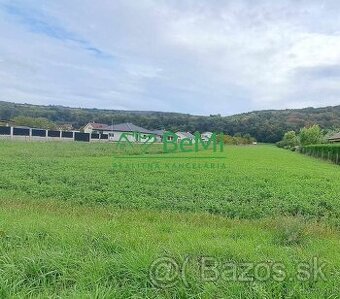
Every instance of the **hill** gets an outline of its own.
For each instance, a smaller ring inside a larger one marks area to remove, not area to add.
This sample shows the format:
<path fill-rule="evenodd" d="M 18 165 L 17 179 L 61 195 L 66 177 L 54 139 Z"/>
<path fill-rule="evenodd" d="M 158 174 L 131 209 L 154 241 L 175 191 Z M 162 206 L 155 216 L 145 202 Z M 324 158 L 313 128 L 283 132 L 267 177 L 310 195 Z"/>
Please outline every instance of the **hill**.
<path fill-rule="evenodd" d="M 173 131 L 181 130 L 182 131 L 222 131 L 231 135 L 240 134 L 244 135 L 249 134 L 261 142 L 276 142 L 282 139 L 284 132 L 291 130 L 298 130 L 304 126 L 314 124 L 319 124 L 323 129 L 340 128 L 340 105 L 332 107 L 277 110 L 271 110 L 257 111 L 230 116 L 213 115 L 207 116 L 199 116 L 187 114 L 163 112 L 143 111 L 129 111 L 64 107 L 62 106 L 47 106 L 26 104 L 22 104 L 0 101 L 0 119 L 5 119 L 9 120 L 19 116 L 40 117 L 45 118 L 58 124 L 70 123 L 76 128 L 80 128 L 90 121 L 111 124 L 111 123 L 132 122 L 140 126 L 150 129 L 165 129 Z"/>

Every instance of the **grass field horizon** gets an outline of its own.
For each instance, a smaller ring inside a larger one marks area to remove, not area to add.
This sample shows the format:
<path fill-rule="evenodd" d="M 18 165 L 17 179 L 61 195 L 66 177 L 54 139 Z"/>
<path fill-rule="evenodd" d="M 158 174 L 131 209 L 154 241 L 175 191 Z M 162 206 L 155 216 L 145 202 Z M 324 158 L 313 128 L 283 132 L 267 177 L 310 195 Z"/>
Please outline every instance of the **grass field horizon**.
<path fill-rule="evenodd" d="M 116 158 L 121 155 L 112 144 L 46 143 L 0 141 L 1 158 L 0 163 L 0 297 L 65 298 L 320 298 L 336 298 L 340 292 L 340 241 L 339 234 L 340 202 L 340 177 L 339 166 L 320 160 L 277 148 L 271 145 L 245 146 L 227 146 L 217 159 L 208 159 L 211 152 L 169 154 L 167 160 L 157 146 L 150 154 L 151 160 L 138 157 Z M 286 277 L 281 281 L 271 276 L 266 280 L 232 281 L 221 278 L 203 282 L 197 260 L 202 257 L 209 257 L 236 264 L 253 263 L 284 264 Z M 157 258 L 170 257 L 181 265 L 190 257 L 185 280 L 179 278 L 175 285 L 165 288 L 156 286 L 150 278 L 150 267 Z M 296 273 L 297 265 L 304 263 L 311 264 L 314 258 L 325 265 L 325 279 L 299 278 Z"/>

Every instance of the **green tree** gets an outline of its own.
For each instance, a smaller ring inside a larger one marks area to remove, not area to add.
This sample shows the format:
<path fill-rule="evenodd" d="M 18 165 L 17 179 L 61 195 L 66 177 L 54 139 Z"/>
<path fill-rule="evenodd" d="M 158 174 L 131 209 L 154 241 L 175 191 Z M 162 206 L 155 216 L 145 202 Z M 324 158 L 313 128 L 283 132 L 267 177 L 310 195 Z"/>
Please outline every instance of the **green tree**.
<path fill-rule="evenodd" d="M 306 128 L 308 127 L 305 127 L 301 129 L 299 134 L 299 138 L 301 145 L 305 146 L 306 145 L 317 144 L 322 142 L 322 132 L 319 126 L 320 125 L 313 125 L 313 126 Z"/>
<path fill-rule="evenodd" d="M 52 122 L 45 118 L 40 118 L 42 117 L 36 118 L 23 116 L 13 117 L 13 122 L 18 126 L 26 126 L 34 128 L 49 129 L 54 129 L 56 128 L 56 124 Z"/>
<path fill-rule="evenodd" d="M 296 131 L 290 131 L 285 133 L 282 142 L 283 146 L 287 146 L 292 148 L 293 147 L 297 146 L 299 143 L 297 136 L 295 132 Z"/>

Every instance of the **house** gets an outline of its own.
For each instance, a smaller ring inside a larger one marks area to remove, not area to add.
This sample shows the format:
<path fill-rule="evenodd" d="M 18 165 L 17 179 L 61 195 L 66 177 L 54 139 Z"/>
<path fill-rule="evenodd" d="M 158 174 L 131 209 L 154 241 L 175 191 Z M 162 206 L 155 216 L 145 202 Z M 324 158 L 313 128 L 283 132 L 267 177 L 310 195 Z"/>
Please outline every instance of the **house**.
<path fill-rule="evenodd" d="M 209 141 L 213 134 L 212 132 L 205 132 L 201 134 L 201 137 L 202 141 L 207 142 Z"/>
<path fill-rule="evenodd" d="M 193 144 L 195 141 L 195 136 L 189 132 L 176 132 L 177 137 L 177 141 L 180 142 L 184 139 L 188 139 L 192 141 Z"/>
<path fill-rule="evenodd" d="M 4 126 L 6 127 L 13 126 L 14 124 L 14 122 L 10 120 L 2 119 L 0 119 L 0 126 Z"/>
<path fill-rule="evenodd" d="M 127 136 L 128 141 L 137 142 L 143 142 L 147 141 L 150 136 L 154 136 L 152 131 L 138 126 L 131 123 L 122 123 L 120 124 L 112 125 L 107 128 L 108 129 L 107 133 L 109 136 L 109 140 L 114 141 L 124 140 L 126 138 L 122 139 L 121 138 L 121 137 L 124 132 L 126 137 Z"/>
<path fill-rule="evenodd" d="M 73 131 L 74 129 L 72 125 L 73 124 L 66 123 L 65 124 L 61 124 L 56 127 L 56 130 L 67 131 Z"/>
<path fill-rule="evenodd" d="M 89 133 L 102 134 L 104 130 L 106 130 L 109 126 L 106 124 L 102 124 L 93 122 L 91 122 L 86 125 L 86 126 L 83 127 L 83 132 L 85 133 Z"/>
<path fill-rule="evenodd" d="M 336 142 L 340 142 L 340 133 L 337 133 L 333 135 L 328 138 L 329 142 L 336 143 Z"/>
<path fill-rule="evenodd" d="M 153 134 L 156 136 L 157 140 L 157 142 L 162 142 L 163 140 L 163 136 L 169 131 L 163 130 L 152 130 Z M 171 141 L 175 138 L 171 135 L 173 134 L 169 134 L 168 136 L 167 134 L 167 141 Z"/>
<path fill-rule="evenodd" d="M 175 133 L 175 134 L 168 131 L 164 130 L 152 130 L 152 133 L 156 135 L 157 140 L 161 141 L 163 140 L 163 136 L 167 133 L 169 133 L 167 136 L 167 141 L 172 141 L 177 136 L 177 142 L 179 142 L 184 139 L 187 138 L 188 138 L 194 142 L 195 138 L 195 136 L 188 132 L 179 132 Z M 177 135 L 175 136 L 173 135 Z"/>
<path fill-rule="evenodd" d="M 151 130 L 152 134 L 154 134 L 156 138 L 157 142 L 162 142 L 163 138 L 163 136 L 166 132 L 165 130 L 161 130 L 155 129 L 157 130 Z"/>
<path fill-rule="evenodd" d="M 150 135 L 152 136 L 154 135 L 152 131 L 135 125 L 131 123 L 124 123 L 112 125 L 109 125 L 91 122 L 86 125 L 83 129 L 84 133 L 99 134 L 107 134 L 110 141 L 122 141 L 139 142 L 143 142 L 147 141 Z"/>

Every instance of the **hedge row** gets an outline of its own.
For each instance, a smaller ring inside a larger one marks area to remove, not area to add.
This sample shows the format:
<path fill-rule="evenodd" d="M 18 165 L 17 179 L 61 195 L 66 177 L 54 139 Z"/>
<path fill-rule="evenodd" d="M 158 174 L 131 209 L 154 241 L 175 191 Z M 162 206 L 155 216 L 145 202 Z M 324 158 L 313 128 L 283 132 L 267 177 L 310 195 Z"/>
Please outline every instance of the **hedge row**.
<path fill-rule="evenodd" d="M 331 161 L 337 164 L 340 164 L 340 144 L 323 144 L 321 145 L 311 145 L 303 147 L 300 150 L 301 153 L 318 158 L 319 158 Z"/>

